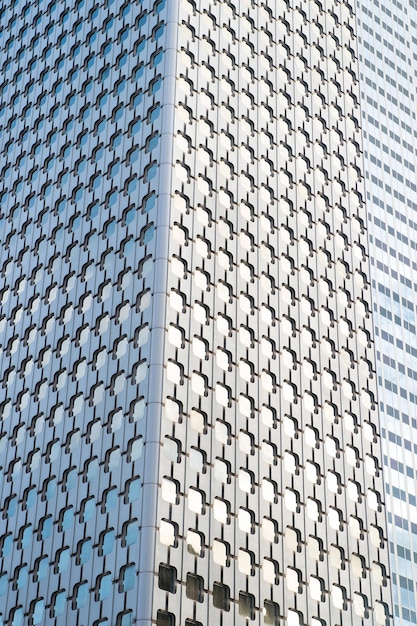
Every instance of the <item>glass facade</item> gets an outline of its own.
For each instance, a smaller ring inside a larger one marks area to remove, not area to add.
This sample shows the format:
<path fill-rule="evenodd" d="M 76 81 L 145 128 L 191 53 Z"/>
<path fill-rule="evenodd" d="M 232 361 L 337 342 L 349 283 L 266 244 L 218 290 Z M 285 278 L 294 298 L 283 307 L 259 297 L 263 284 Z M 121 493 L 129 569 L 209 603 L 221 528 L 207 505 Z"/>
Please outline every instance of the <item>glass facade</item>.
<path fill-rule="evenodd" d="M 417 12 L 415 1 L 360 0 L 357 6 L 363 127 L 369 238 L 378 378 L 380 415 L 383 440 L 383 455 L 394 599 L 394 622 L 400 626 L 410 626 L 417 623 L 416 597 L 417 565 L 417 462 L 417 417 L 416 408 L 417 352 L 415 343 L 416 327 L 417 286 L 416 276 L 417 264 L 416 244 L 417 218 L 416 178 L 417 130 L 415 101 L 417 69 Z"/>
<path fill-rule="evenodd" d="M 154 569 L 148 558 L 150 496 L 142 507 L 146 469 L 157 459 L 150 431 L 144 448 L 153 396 L 150 380 L 158 355 L 156 331 L 151 355 L 150 331 L 160 314 L 155 274 L 163 233 L 162 209 L 157 206 L 163 196 L 164 106 L 169 101 L 167 49 L 170 29 L 168 2 L 79 2 L 2 2 L 0 39 L 2 76 L 0 109 L 1 141 L 1 288 L 1 522 L 0 623 L 15 626 L 26 624 L 129 625 L 143 613 L 147 572 Z"/>
<path fill-rule="evenodd" d="M 169 626 L 256 622 L 269 625 L 388 624 L 390 612 L 390 581 L 375 368 L 359 99 L 355 8 L 346 0 L 227 0 L 202 3 L 192 0 L 15 2 L 0 7 L 0 61 L 3 79 L 0 89 L 0 281 L 1 375 L 0 625 L 131 626 L 135 624 Z"/>

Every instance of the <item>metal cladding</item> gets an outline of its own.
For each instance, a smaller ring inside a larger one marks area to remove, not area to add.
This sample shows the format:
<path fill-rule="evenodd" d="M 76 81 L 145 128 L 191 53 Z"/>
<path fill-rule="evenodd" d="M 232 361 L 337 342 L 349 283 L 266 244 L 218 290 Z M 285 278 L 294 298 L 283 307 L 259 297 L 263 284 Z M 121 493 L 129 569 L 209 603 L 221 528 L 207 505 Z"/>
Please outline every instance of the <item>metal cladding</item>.
<path fill-rule="evenodd" d="M 389 573 L 371 309 L 354 6 L 347 1 L 313 0 L 216 1 L 170 0 L 95 3 L 13 2 L 1 12 L 0 58 L 4 79 L 0 89 L 1 271 L 1 415 L 0 624 L 6 626 L 70 624 L 74 626 L 195 626 L 256 623 L 275 626 L 388 625 L 391 612 Z"/>

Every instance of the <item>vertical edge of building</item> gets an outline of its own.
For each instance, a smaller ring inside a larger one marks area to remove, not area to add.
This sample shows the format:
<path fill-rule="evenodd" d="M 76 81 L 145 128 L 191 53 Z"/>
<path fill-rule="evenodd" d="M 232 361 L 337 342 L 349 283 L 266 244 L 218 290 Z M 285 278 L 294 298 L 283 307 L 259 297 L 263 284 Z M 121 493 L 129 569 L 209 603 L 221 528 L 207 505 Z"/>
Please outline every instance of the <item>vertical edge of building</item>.
<path fill-rule="evenodd" d="M 158 162 L 158 181 L 156 243 L 153 273 L 152 302 L 152 317 L 150 339 L 150 353 L 148 374 L 147 419 L 144 450 L 143 501 L 143 513 L 141 527 L 141 551 L 138 576 L 138 625 L 143 626 L 152 624 L 153 606 L 153 590 L 155 581 L 156 553 L 156 538 L 159 521 L 157 515 L 157 501 L 160 496 L 159 463 L 161 451 L 161 423 L 163 408 L 163 384 L 166 367 L 164 356 L 167 330 L 166 319 L 169 248 L 171 221 L 171 191 L 177 60 L 178 18 L 178 0 L 170 0 L 165 4 L 164 15 L 165 19 L 163 85 L 160 142 L 160 158 Z"/>

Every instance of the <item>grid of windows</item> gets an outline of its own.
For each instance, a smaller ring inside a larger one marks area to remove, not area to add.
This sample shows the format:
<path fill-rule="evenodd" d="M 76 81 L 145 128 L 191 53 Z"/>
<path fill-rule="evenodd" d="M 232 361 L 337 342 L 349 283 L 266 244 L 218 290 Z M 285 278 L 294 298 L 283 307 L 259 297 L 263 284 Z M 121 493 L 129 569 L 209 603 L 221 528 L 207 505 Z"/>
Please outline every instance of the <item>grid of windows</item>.
<path fill-rule="evenodd" d="M 361 168 L 358 83 L 352 6 L 347 3 L 274 1 L 255 4 L 250 0 L 211 2 L 204 9 L 191 0 L 180 2 L 168 289 L 163 420 L 161 440 L 158 559 L 161 563 L 154 592 L 154 615 L 158 625 L 221 623 L 300 624 L 386 623 L 390 612 L 380 450 L 375 402 L 375 378 Z"/>
<path fill-rule="evenodd" d="M 143 524 L 142 493 L 150 331 L 152 316 L 153 263 L 156 247 L 156 205 L 159 171 L 167 19 L 165 0 L 150 2 L 78 2 L 6 2 L 0 9 L 0 63 L 2 72 L 0 110 L 0 197 L 1 398 L 0 625 L 53 624 L 130 626 L 138 614 L 141 561 L 140 529 Z"/>
<path fill-rule="evenodd" d="M 415 347 L 416 321 L 416 287 L 413 276 L 417 267 L 415 235 L 416 196 L 415 171 L 417 148 L 417 129 L 415 112 L 417 17 L 414 2 L 388 2 L 384 0 L 361 0 L 357 8 L 362 96 L 367 203 L 369 213 L 370 255 L 372 259 L 375 335 L 378 363 L 378 379 L 384 456 L 389 538 L 391 542 L 391 567 L 393 574 L 394 622 L 400 626 L 410 626 L 417 622 L 417 569 L 413 555 L 417 549 L 416 458 L 417 425 L 415 408 L 416 404 L 417 354 Z"/>

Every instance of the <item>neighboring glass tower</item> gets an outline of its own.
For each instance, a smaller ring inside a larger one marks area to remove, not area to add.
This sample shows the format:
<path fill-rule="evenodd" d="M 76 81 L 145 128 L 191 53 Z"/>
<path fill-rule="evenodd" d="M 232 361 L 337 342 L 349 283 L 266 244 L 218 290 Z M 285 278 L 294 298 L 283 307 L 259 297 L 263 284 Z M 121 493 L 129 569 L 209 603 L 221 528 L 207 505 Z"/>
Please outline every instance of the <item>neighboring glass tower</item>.
<path fill-rule="evenodd" d="M 351 3 L 326 0 L 213 0 L 205 3 L 192 0 L 16 2 L 0 8 L 0 171 L 1 175 L 0 344 L 1 489 L 0 514 L 0 625 L 143 626 L 201 626 L 232 623 L 296 626 L 383 625 L 390 621 L 390 590 L 370 296 L 354 11 Z"/>
<path fill-rule="evenodd" d="M 417 624 L 417 410 L 417 350 L 416 341 L 417 273 L 417 191 L 416 169 L 417 141 L 416 106 L 417 68 L 417 4 L 412 0 L 406 2 L 394 0 L 361 0 L 357 5 L 362 101 L 362 109 L 366 181 L 366 203 L 368 214 L 372 283 L 380 410 L 383 441 L 384 472 L 389 528 L 395 623 L 399 626 L 410 626 Z"/>

